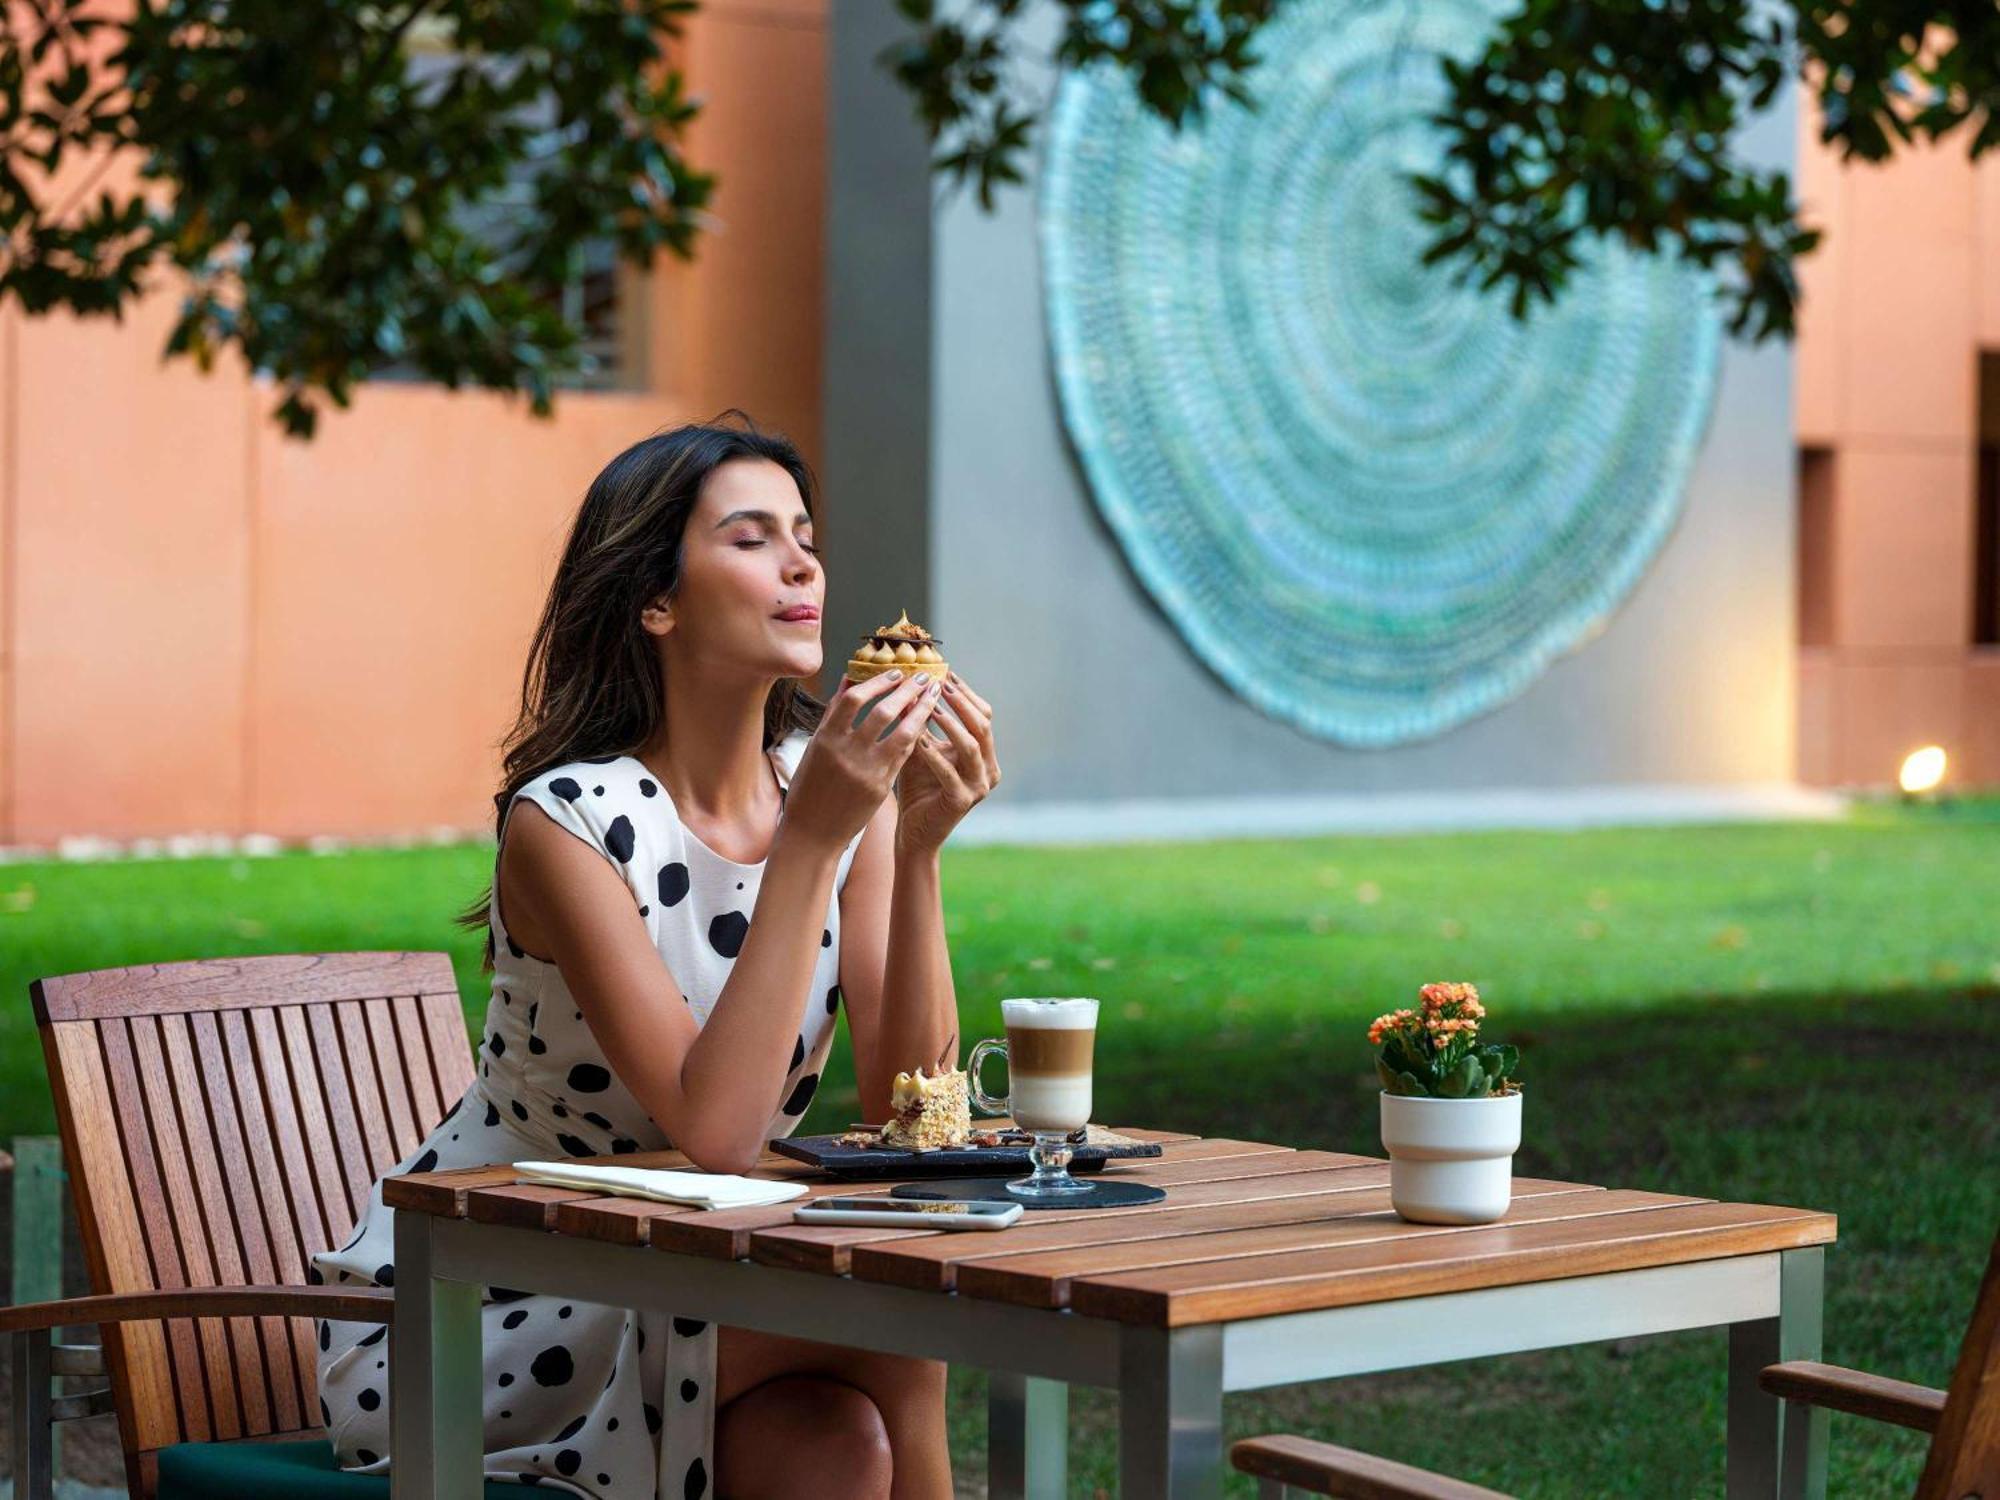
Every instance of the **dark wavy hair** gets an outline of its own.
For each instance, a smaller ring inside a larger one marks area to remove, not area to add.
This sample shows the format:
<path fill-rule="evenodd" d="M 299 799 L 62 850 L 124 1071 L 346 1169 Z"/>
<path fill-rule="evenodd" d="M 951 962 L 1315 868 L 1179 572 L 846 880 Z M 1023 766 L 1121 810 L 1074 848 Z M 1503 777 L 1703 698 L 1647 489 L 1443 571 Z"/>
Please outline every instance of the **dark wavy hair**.
<path fill-rule="evenodd" d="M 494 799 L 496 840 L 516 791 L 546 770 L 570 761 L 629 754 L 657 734 L 666 713 L 655 642 L 641 627 L 641 612 L 654 598 L 678 592 L 684 535 L 705 481 L 721 464 L 740 459 L 765 459 L 790 473 L 809 516 L 818 517 L 814 476 L 794 445 L 782 435 L 762 431 L 742 412 L 731 409 L 707 423 L 681 426 L 644 439 L 613 458 L 590 484 L 571 530 L 526 658 L 518 716 L 503 742 L 503 778 Z M 765 700 L 763 741 L 767 749 L 794 731 L 812 732 L 824 708 L 797 679 L 782 679 Z M 460 926 L 487 927 L 491 885 L 484 896 L 458 914 Z M 485 963 L 493 962 L 493 935 L 488 929 Z"/>

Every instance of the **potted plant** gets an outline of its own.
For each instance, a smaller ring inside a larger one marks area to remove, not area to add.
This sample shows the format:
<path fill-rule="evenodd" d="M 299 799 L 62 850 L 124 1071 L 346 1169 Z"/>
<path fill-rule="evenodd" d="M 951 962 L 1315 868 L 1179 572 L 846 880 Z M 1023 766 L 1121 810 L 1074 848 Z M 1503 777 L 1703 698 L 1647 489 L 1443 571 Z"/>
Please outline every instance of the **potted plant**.
<path fill-rule="evenodd" d="M 1485 1223 L 1502 1217 L 1510 1204 L 1512 1162 L 1521 1134 L 1521 1092 L 1516 1076 L 1517 1048 L 1480 1040 L 1485 1011 L 1473 984 L 1435 983 L 1422 986 L 1417 1008 L 1404 1008 L 1377 1018 L 1369 1028 L 1369 1041 L 1378 1048 L 1377 1069 L 1384 1086 L 1381 1101 L 1381 1138 L 1391 1160 L 1391 1201 L 1398 1215 L 1414 1222 L 1445 1224 Z"/>

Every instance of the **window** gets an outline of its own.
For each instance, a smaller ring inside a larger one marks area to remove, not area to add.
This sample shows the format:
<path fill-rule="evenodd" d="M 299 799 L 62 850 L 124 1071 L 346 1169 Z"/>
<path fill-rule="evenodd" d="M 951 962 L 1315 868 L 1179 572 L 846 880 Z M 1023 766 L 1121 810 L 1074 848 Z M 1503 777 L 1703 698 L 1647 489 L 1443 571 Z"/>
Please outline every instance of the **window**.
<path fill-rule="evenodd" d="M 644 348 L 645 273 L 620 260 L 613 243 L 608 239 L 585 242 L 569 277 L 546 293 L 581 334 L 580 368 L 560 383 L 572 389 L 615 389 L 640 387 L 645 383 Z M 553 156 L 560 146 L 551 109 L 545 104 L 539 112 L 549 118 L 529 159 L 519 164 L 507 186 L 466 211 L 461 222 L 468 233 L 498 247 L 509 242 L 511 225 L 532 203 L 537 156 Z M 415 26 L 407 39 L 409 75 L 416 80 L 445 79 L 460 65 L 460 55 L 451 50 L 449 25 Z M 377 379 L 421 380 L 421 371 L 399 363 L 380 366 L 372 374 Z"/>
<path fill-rule="evenodd" d="M 1798 519 L 1796 585 L 1797 628 L 1799 644 L 1806 647 L 1832 645 L 1834 453 L 1826 448 L 1801 448 L 1798 457 Z"/>

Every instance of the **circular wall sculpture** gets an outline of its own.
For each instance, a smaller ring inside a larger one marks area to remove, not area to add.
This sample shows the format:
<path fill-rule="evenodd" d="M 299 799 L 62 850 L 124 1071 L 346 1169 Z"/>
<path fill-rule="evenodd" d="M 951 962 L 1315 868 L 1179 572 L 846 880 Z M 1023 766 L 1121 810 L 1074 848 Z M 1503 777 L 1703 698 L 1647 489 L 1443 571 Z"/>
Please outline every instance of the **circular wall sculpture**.
<path fill-rule="evenodd" d="M 1179 134 L 1147 113 L 1119 74 L 1093 71 L 1064 81 L 1050 122 L 1041 211 L 1046 304 L 1063 415 L 1097 503 L 1138 576 L 1199 657 L 1251 704 L 1310 733 L 1352 746 L 1385 746 L 1434 735 L 1507 700 L 1599 625 L 1629 592 L 1670 531 L 1705 424 L 1717 366 L 1719 324 L 1705 278 L 1673 261 L 1599 249 L 1557 304 L 1516 323 L 1504 303 L 1420 262 L 1427 237 L 1405 177 L 1441 161 L 1441 136 L 1426 120 L 1446 102 L 1438 56 L 1470 54 L 1489 36 L 1499 7 L 1481 0 L 1297 1 L 1263 32 L 1254 113 L 1224 102 Z"/>

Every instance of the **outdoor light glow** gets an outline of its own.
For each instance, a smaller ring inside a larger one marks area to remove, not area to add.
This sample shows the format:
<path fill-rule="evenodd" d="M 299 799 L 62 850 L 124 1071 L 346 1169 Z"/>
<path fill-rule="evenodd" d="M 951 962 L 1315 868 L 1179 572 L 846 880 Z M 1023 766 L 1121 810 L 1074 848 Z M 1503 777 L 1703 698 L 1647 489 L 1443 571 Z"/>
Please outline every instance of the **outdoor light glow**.
<path fill-rule="evenodd" d="M 1934 790 L 1943 780 L 1947 765 L 1947 755 L 1941 747 L 1931 745 L 1914 750 L 1903 761 L 1899 775 L 1900 788 L 1908 795 Z"/>

